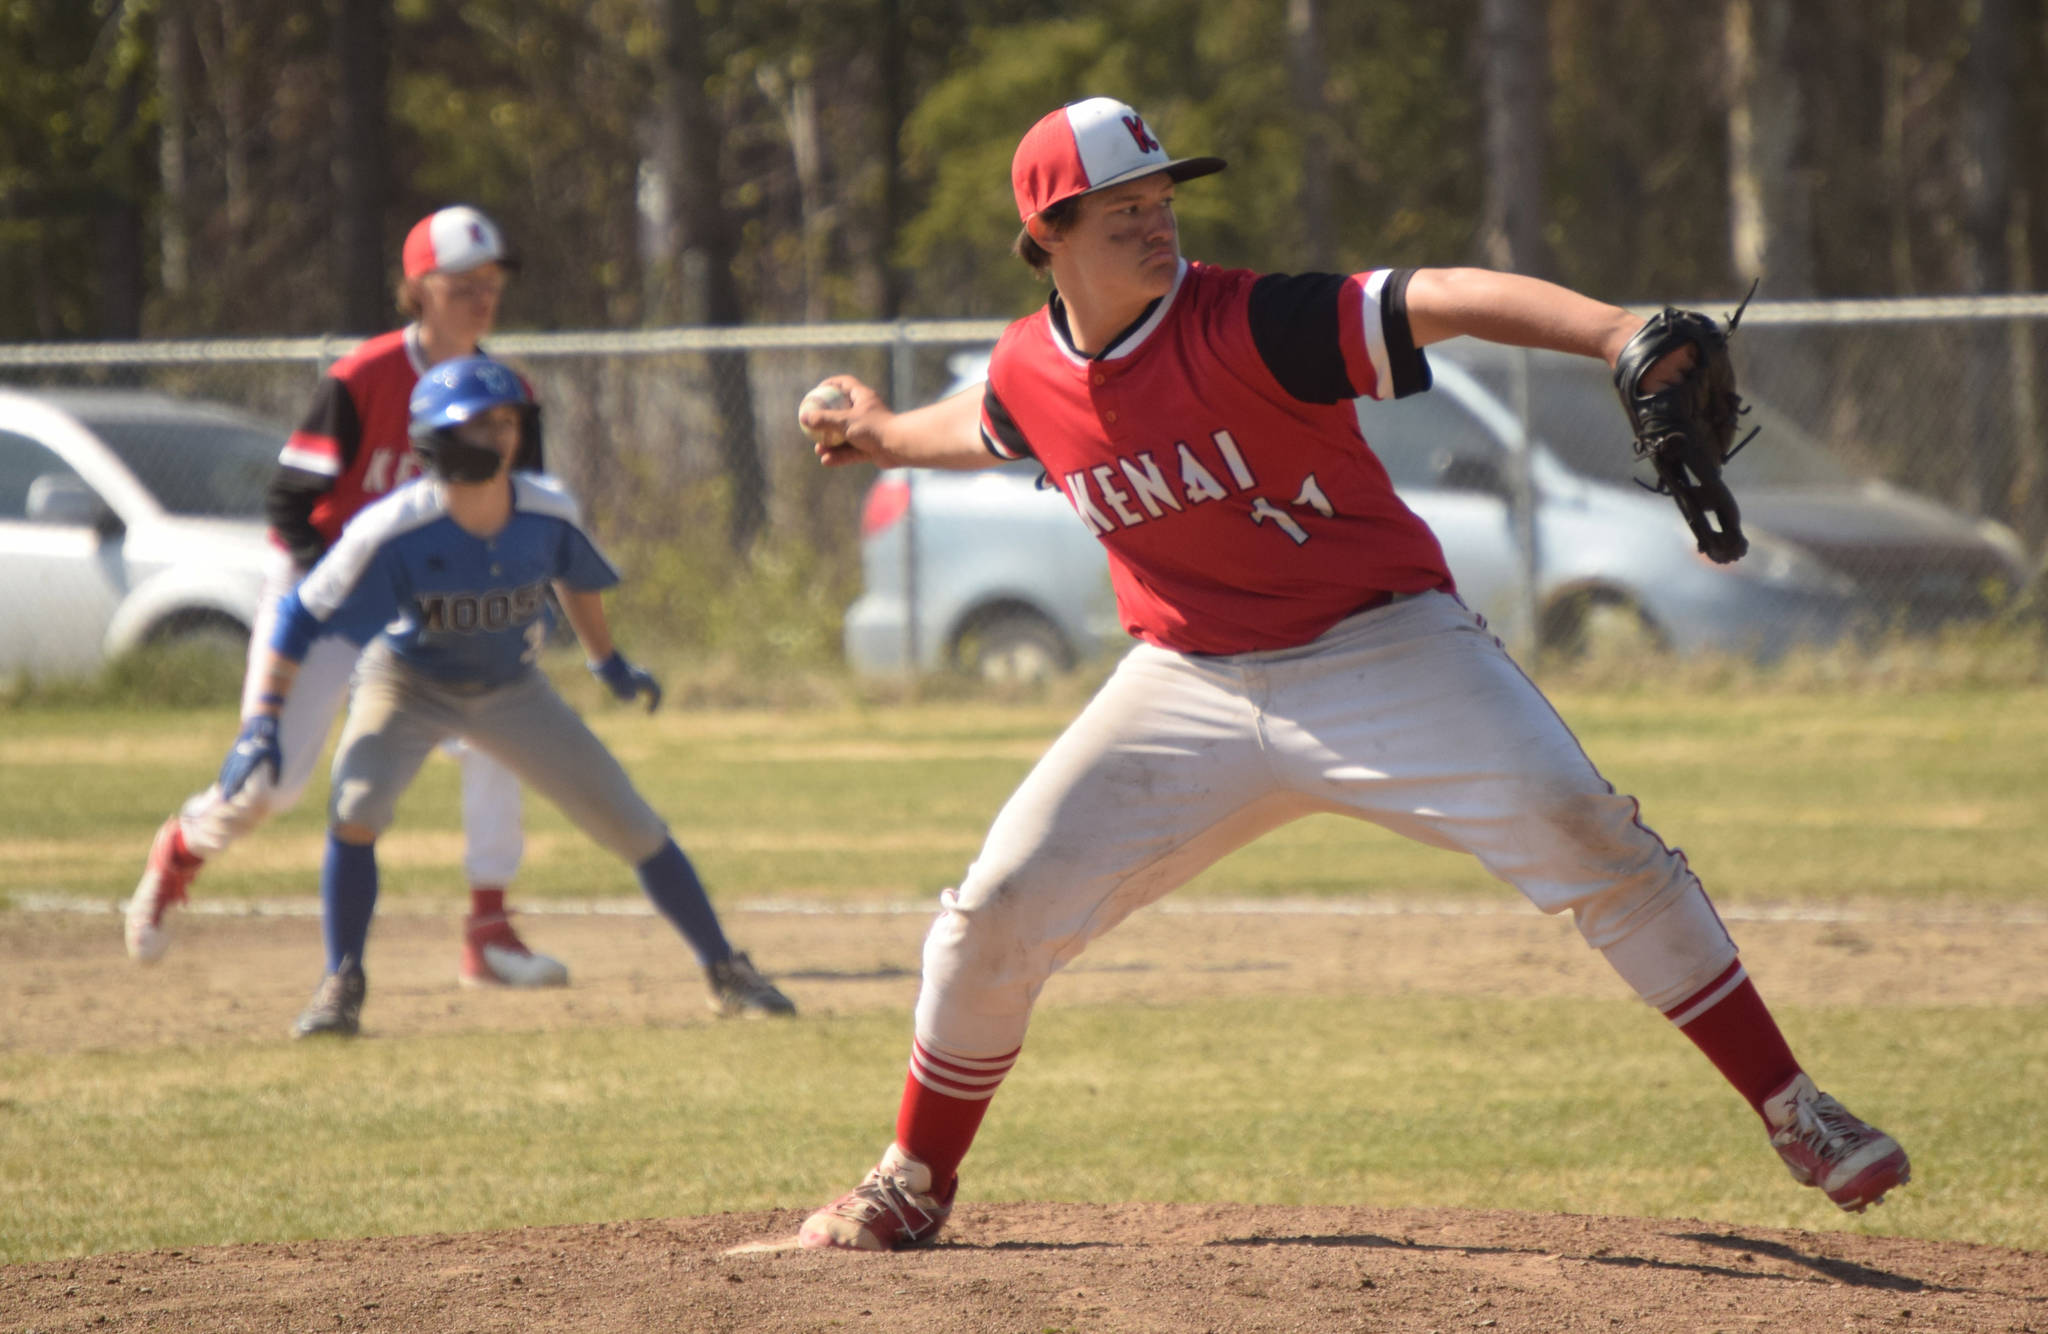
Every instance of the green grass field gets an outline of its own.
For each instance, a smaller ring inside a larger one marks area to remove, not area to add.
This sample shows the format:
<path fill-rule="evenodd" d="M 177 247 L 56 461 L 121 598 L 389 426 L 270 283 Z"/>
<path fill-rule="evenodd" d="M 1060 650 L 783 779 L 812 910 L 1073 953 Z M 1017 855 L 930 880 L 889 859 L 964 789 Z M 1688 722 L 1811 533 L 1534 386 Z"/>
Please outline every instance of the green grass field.
<path fill-rule="evenodd" d="M 1781 1014 L 1790 1028 L 1825 1033 L 1828 1064 L 1882 1082 L 1887 1118 L 1915 1151 L 1916 1182 L 1888 1206 L 1853 1220 L 1782 1179 L 1749 1115 L 1653 1016 L 1625 1003 L 1402 999 L 1359 1009 L 1337 998 L 1049 1009 L 971 1160 L 974 1199 L 1416 1205 L 1708 1218 L 1743 1224 L 1868 1231 L 2048 1249 L 2048 1164 L 2040 1090 L 2048 1085 L 2048 1007 L 1888 1009 L 1882 1018 L 1806 1008 Z M 902 1014 L 786 1024 L 401 1039 L 306 1047 L 281 1041 L 69 1057 L 0 1055 L 0 1260 L 303 1237 L 419 1233 L 806 1206 L 847 1185 L 886 1139 L 907 1037 Z M 1301 1061 L 1319 1072 L 1311 1088 L 1294 1071 Z"/>
<path fill-rule="evenodd" d="M 1645 822 L 1688 852 L 1719 902 L 2038 903 L 2048 809 L 2048 688 L 1933 692 L 1560 694 L 1555 702 L 1611 782 L 1642 799 Z M 724 898 L 924 899 L 959 876 L 998 806 L 1074 710 L 1072 705 L 936 704 L 794 712 L 669 710 L 650 718 L 601 705 L 587 695 L 589 716 Z M 156 825 L 186 794 L 208 782 L 235 730 L 232 713 L 48 709 L 5 714 L 0 734 L 0 887 L 125 898 Z M 1183 893 L 1231 898 L 1413 893 L 1495 895 L 1500 887 L 1467 859 L 1410 844 L 1354 821 L 1320 816 L 1283 829 L 1216 866 Z M 444 893 L 459 859 L 456 766 L 437 758 L 408 795 L 384 847 L 389 895 Z M 315 777 L 312 798 L 206 873 L 210 899 L 309 892 L 323 826 L 324 778 Z M 631 878 L 593 849 L 551 808 L 532 802 L 523 896 L 636 895 Z"/>
<path fill-rule="evenodd" d="M 1760 1145 L 1754 1121 L 1655 1016 L 1627 1002 L 1405 997 L 1359 1005 L 1337 995 L 1048 1009 L 973 1158 L 975 1198 L 1439 1205 L 1706 1217 L 1762 1225 L 1853 1228 L 2048 1250 L 2048 1005 L 1898 1005 L 1874 1015 L 1810 1006 L 1780 1011 L 1789 1032 L 1825 1036 L 1826 1061 L 1882 1088 L 1917 1165 L 1911 1195 L 1855 1221 L 1787 1185 Z M 48 1055 L 0 1044 L 0 1260 L 295 1237 L 428 1232 L 809 1205 L 878 1150 L 901 1078 L 908 1015 L 890 1012 L 794 1023 L 401 1038 L 334 1047 L 271 1041 Z M 2037 909 L 2048 847 L 2048 688 L 1902 692 L 1558 694 L 1556 703 L 1611 780 L 1642 798 L 1647 822 L 1687 850 L 1722 904 L 1847 903 L 1891 909 Z M 1073 710 L 1070 702 L 627 715 L 579 697 L 725 902 L 927 900 L 972 858 L 990 815 Z M 13 896 L 125 897 L 156 823 L 211 773 L 234 730 L 231 713 L 52 708 L 0 713 L 0 887 Z M 1332 818 L 1293 825 L 1219 865 L 1182 893 L 1229 899 L 1362 895 L 1467 899 L 1507 892 L 1459 860 Z M 386 843 L 386 894 L 457 903 L 460 852 L 453 764 L 432 763 Z M 209 900 L 312 894 L 325 780 L 310 801 L 206 873 Z M 633 896 L 631 876 L 536 805 L 520 892 L 527 899 Z"/>

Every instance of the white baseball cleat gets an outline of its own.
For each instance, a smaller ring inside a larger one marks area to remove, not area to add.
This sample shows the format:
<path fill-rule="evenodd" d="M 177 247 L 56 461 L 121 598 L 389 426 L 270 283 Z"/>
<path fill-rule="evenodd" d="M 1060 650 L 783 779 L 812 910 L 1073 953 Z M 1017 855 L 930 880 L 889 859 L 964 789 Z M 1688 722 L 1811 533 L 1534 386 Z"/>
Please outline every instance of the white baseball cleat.
<path fill-rule="evenodd" d="M 1903 1148 L 1890 1136 L 1854 1116 L 1833 1097 L 1820 1091 L 1803 1072 L 1765 1101 L 1764 1112 L 1773 1132 L 1771 1142 L 1798 1182 L 1821 1189 L 1844 1211 L 1861 1213 L 1868 1205 L 1881 1203 L 1887 1192 L 1910 1181 L 1910 1164 Z"/>
<path fill-rule="evenodd" d="M 165 915 L 170 907 L 186 901 L 189 886 L 204 860 L 181 851 L 178 816 L 173 815 L 160 827 L 152 843 L 145 870 L 125 909 L 124 938 L 128 954 L 139 963 L 154 963 L 164 955 L 170 944 Z"/>
<path fill-rule="evenodd" d="M 892 1143 L 880 1162 L 856 1188 L 810 1216 L 801 1227 L 797 1244 L 806 1249 L 844 1249 L 875 1252 L 898 1250 L 930 1244 L 949 1217 L 958 1184 L 957 1176 L 949 1183 L 942 1197 L 933 1192 L 929 1168 Z"/>
<path fill-rule="evenodd" d="M 568 982 L 568 968 L 560 961 L 529 949 L 511 925 L 508 913 L 471 914 L 465 922 L 465 942 L 460 968 L 460 980 L 464 986 L 532 988 L 563 986 Z"/>

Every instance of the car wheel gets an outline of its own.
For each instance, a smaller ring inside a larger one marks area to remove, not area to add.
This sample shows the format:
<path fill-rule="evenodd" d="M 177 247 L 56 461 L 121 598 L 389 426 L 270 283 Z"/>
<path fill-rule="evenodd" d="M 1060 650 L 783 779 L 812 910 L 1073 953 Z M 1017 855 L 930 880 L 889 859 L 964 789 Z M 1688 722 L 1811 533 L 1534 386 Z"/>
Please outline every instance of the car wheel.
<path fill-rule="evenodd" d="M 248 628 L 230 616 L 221 613 L 204 611 L 177 612 L 151 629 L 145 641 L 150 647 L 175 648 L 195 652 L 216 652 L 239 661 L 246 657 L 250 632 Z"/>
<path fill-rule="evenodd" d="M 1615 589 L 1580 589 L 1556 599 L 1543 613 L 1538 639 L 1543 652 L 1570 661 L 1592 658 L 1631 658 L 1666 651 L 1669 641 L 1655 621 L 1631 596 Z"/>
<path fill-rule="evenodd" d="M 238 698 L 245 673 L 249 631 L 234 617 L 214 611 L 189 610 L 174 613 L 153 626 L 135 649 L 109 660 L 100 679 L 107 690 L 156 705 L 175 707 L 198 706 Z"/>
<path fill-rule="evenodd" d="M 1072 668 L 1075 655 L 1058 628 L 1040 613 L 1019 607 L 1009 607 L 982 614 L 956 639 L 953 656 L 958 668 L 994 685 L 1045 681 Z"/>

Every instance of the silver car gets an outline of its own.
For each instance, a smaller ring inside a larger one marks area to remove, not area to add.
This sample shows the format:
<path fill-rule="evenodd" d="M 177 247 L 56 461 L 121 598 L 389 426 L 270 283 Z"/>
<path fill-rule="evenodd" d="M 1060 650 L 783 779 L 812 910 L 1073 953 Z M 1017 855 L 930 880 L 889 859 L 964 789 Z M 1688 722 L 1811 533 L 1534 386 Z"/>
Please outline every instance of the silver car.
<path fill-rule="evenodd" d="M 1586 358 L 1514 350 L 1463 338 L 1429 349 L 1437 388 L 1397 403 L 1360 402 L 1361 427 L 1403 497 L 1438 533 L 1461 594 L 1513 642 L 1570 654 L 1606 637 L 1687 653 L 1721 651 L 1769 661 L 1795 645 L 1832 643 L 1850 630 L 1895 628 L 1924 633 L 1953 618 L 1982 616 L 2026 583 L 2024 546 L 2011 530 L 1877 480 L 1851 476 L 1806 430 L 1752 398 L 1745 423 L 1760 433 L 1731 463 L 1726 476 L 1741 509 L 1751 549 L 1741 560 L 1720 566 L 1704 558 L 1670 498 L 1647 490 L 1607 368 Z M 1526 454 L 1517 454 L 1518 414 L 1509 406 L 1526 392 L 1531 438 Z M 1515 523 L 1523 457 L 1534 524 Z"/>
<path fill-rule="evenodd" d="M 1881 482 L 1849 476 L 1806 431 L 1760 404 L 1751 405 L 1761 435 L 1729 468 L 1752 548 L 1740 562 L 1718 566 L 1702 557 L 1671 500 L 1639 487 L 1626 426 L 1605 367 L 1584 358 L 1521 352 L 1463 338 L 1430 348 L 1436 388 L 1392 404 L 1359 400 L 1362 430 L 1404 499 L 1437 533 L 1462 596 L 1512 645 L 1572 653 L 1611 640 L 1689 653 L 1715 649 L 1769 660 L 1796 643 L 1828 643 L 1857 627 L 1925 630 L 1953 617 L 1981 615 L 2026 581 L 2027 557 L 2014 532 Z M 869 675 L 954 668 L 994 678 L 1039 676 L 1127 642 L 1116 618 L 1101 547 L 1029 461 L 974 475 L 908 470 L 880 474 L 863 517 L 864 593 L 847 611 L 844 646 L 851 666 Z M 971 387 L 986 374 L 986 352 L 955 357 L 953 393 Z M 1516 404 L 1526 393 L 1530 423 L 1526 448 Z"/>
<path fill-rule="evenodd" d="M 255 615 L 268 548 L 263 493 L 288 432 L 228 408 L 135 391 L 0 391 L 0 673 L 54 678 L 89 674 L 110 658 L 143 644 L 191 637 L 240 651 Z"/>

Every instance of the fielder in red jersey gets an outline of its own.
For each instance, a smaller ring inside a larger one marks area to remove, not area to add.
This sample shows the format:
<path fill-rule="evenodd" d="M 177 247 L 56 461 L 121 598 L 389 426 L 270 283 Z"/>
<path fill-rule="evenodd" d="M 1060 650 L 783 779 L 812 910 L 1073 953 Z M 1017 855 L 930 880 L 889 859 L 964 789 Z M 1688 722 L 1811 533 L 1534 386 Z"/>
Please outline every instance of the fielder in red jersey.
<path fill-rule="evenodd" d="M 1469 268 L 1283 276 L 1219 270 L 1181 258 L 1172 205 L 1177 184 L 1222 169 L 1218 158 L 1171 159 L 1133 108 L 1093 97 L 1049 113 L 1023 139 L 1012 163 L 1021 256 L 1056 288 L 1045 309 L 1012 325 L 996 346 L 986 387 L 899 415 L 852 376 L 831 377 L 849 404 L 803 410 L 822 462 L 971 469 L 1031 456 L 1106 547 L 1123 620 L 1140 642 L 1009 799 L 927 936 L 909 1067 L 892 1142 L 864 1181 L 804 1222 L 805 1246 L 882 1251 L 931 1241 L 950 1215 L 964 1158 L 992 1097 L 1017 1058 L 1039 990 L 1095 937 L 1259 834 L 1314 811 L 1352 814 L 1435 846 L 1468 852 L 1546 912 L 1565 912 L 1626 982 L 1692 1040 L 1756 1112 L 1795 1180 L 1858 1212 L 1909 1178 L 1899 1144 L 1820 1091 L 1794 1058 L 1686 858 L 1643 825 L 1636 802 L 1603 779 L 1549 703 L 1456 593 L 1436 540 L 1394 492 L 1349 403 L 1428 389 L 1427 346 L 1460 335 L 1614 360 L 1642 323 L 1626 311 L 1543 281 Z M 1649 390 L 1683 369 L 1675 356 L 1651 370 Z"/>
<path fill-rule="evenodd" d="M 276 554 L 266 578 L 241 705 L 245 717 L 265 705 L 257 660 L 273 629 L 276 608 L 360 510 L 418 473 L 410 439 L 409 399 L 420 376 L 437 363 L 473 354 L 494 325 L 508 274 L 518 262 L 494 222 L 473 208 L 457 206 L 436 211 L 416 224 L 405 241 L 398 305 L 414 322 L 364 342 L 330 367 L 281 453 L 265 500 Z M 282 721 L 287 761 L 273 781 L 255 783 L 230 798 L 214 785 L 192 795 L 159 829 L 123 924 L 128 953 L 139 962 L 154 962 L 168 949 L 167 911 L 185 900 L 201 866 L 270 817 L 295 805 L 307 783 L 347 691 L 358 649 L 342 639 L 320 644 L 309 657 Z M 523 854 L 520 784 L 507 768 L 478 751 L 460 746 L 467 873 L 471 889 L 457 978 L 467 985 L 549 986 L 567 982 L 562 962 L 529 949 L 511 925 L 503 900 Z M 537 470 L 542 464 L 538 424 L 523 436 L 514 467 Z"/>

